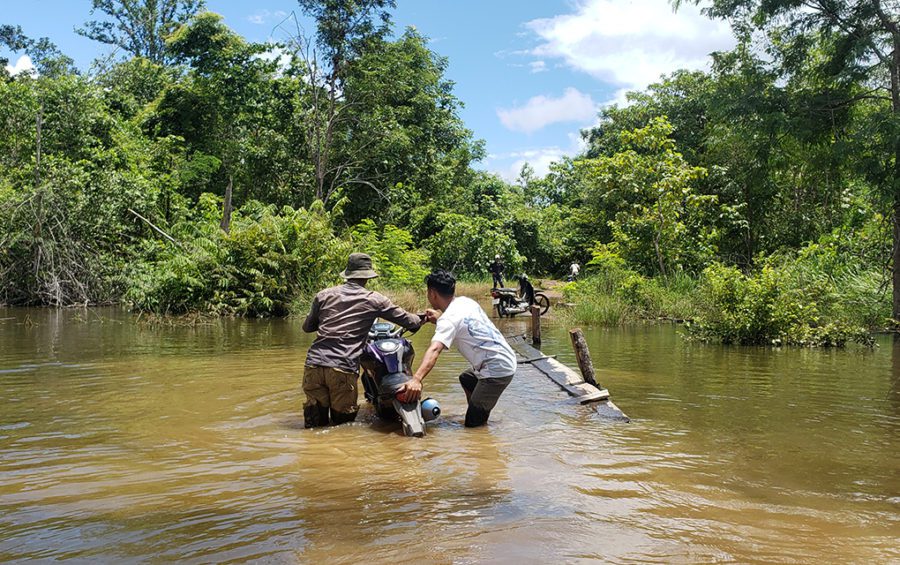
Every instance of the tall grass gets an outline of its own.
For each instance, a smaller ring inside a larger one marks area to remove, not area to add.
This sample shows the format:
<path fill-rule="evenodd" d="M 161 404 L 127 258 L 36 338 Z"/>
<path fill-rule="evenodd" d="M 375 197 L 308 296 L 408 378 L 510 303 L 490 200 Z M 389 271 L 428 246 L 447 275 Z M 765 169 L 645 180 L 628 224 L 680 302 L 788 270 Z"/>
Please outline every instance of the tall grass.
<path fill-rule="evenodd" d="M 634 310 L 618 296 L 605 294 L 595 294 L 589 298 L 585 296 L 578 297 L 578 301 L 572 309 L 567 310 L 568 316 L 572 322 L 579 324 L 602 326 L 619 326 L 638 321 L 639 317 Z"/>
<path fill-rule="evenodd" d="M 426 289 L 424 282 L 420 285 L 415 287 L 394 289 L 380 289 L 378 290 L 388 297 L 397 305 L 411 312 L 420 312 L 429 307 L 426 296 Z M 491 286 L 489 282 L 479 281 L 458 281 L 456 287 L 456 296 L 467 296 L 477 300 L 489 296 Z"/>
<path fill-rule="evenodd" d="M 651 320 L 681 320 L 693 318 L 699 310 L 702 301 L 698 289 L 698 280 L 684 273 L 676 273 L 665 279 L 649 279 L 629 270 L 606 269 L 594 273 L 580 281 L 566 285 L 563 290 L 567 300 L 575 303 L 569 314 L 573 322 L 588 325 L 615 326 Z"/>

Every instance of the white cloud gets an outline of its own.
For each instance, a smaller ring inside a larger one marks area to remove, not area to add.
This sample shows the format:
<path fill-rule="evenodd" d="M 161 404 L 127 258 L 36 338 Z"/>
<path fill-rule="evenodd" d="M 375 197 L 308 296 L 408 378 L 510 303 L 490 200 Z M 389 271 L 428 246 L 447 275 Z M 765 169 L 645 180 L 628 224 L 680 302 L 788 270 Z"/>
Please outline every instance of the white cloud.
<path fill-rule="evenodd" d="M 585 143 L 578 132 L 568 133 L 569 147 L 563 148 L 552 146 L 522 150 L 499 154 L 492 154 L 487 157 L 485 164 L 489 170 L 496 173 L 509 182 L 517 180 L 522 168 L 526 163 L 530 165 L 537 176 L 542 177 L 548 173 L 551 165 L 566 156 L 571 156 L 581 153 L 585 148 Z"/>
<path fill-rule="evenodd" d="M 284 11 L 280 10 L 273 12 L 266 10 L 262 10 L 247 17 L 247 20 L 253 24 L 260 25 L 277 20 L 282 20 L 287 17 L 288 13 Z"/>
<path fill-rule="evenodd" d="M 278 74 L 283 74 L 289 67 L 292 61 L 291 53 L 281 47 L 273 46 L 266 51 L 258 55 L 257 58 L 266 61 L 275 61 L 277 64 Z"/>
<path fill-rule="evenodd" d="M 35 74 L 35 69 L 32 60 L 28 55 L 21 55 L 13 66 L 8 64 L 4 67 L 10 75 L 14 76 L 20 73 Z"/>
<path fill-rule="evenodd" d="M 521 152 L 518 156 L 507 169 L 499 171 L 500 175 L 506 180 L 511 182 L 517 179 L 523 167 L 526 163 L 531 166 L 538 177 L 544 177 L 549 171 L 551 164 L 562 159 L 566 152 L 557 147 L 548 147 L 535 150 Z"/>
<path fill-rule="evenodd" d="M 699 69 L 708 67 L 710 52 L 731 48 L 736 43 L 730 28 L 725 22 L 711 20 L 699 12 L 701 8 L 686 2 L 676 13 L 669 0 L 580 0 L 575 5 L 574 13 L 530 21 L 524 25 L 541 38 L 541 43 L 529 53 L 541 60 L 558 58 L 574 69 L 588 73 L 601 80 L 612 83 L 622 89 L 615 97 L 621 101 L 626 90 L 642 89 L 659 79 L 660 75 L 680 69 Z"/>
<path fill-rule="evenodd" d="M 566 89 L 562 97 L 556 98 L 544 96 L 537 96 L 530 99 L 525 105 L 510 109 L 498 109 L 497 114 L 504 126 L 513 131 L 531 133 L 554 123 L 569 122 L 583 122 L 592 118 L 596 113 L 596 105 L 590 96 L 570 87 Z"/>
<path fill-rule="evenodd" d="M 543 72 L 548 70 L 545 61 L 541 60 L 533 61 L 528 64 L 530 68 L 532 73 L 536 73 Z"/>

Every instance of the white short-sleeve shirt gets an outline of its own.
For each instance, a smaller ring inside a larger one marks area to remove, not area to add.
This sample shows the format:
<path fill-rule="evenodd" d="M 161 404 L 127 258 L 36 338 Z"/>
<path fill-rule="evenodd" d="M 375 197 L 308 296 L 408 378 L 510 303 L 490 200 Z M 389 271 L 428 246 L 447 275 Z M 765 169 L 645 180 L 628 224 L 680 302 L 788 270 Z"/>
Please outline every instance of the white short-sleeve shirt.
<path fill-rule="evenodd" d="M 441 342 L 447 349 L 454 345 L 472 366 L 481 378 L 509 377 L 514 375 L 517 366 L 515 353 L 478 303 L 469 298 L 460 296 L 455 298 L 437 321 L 433 341 Z"/>

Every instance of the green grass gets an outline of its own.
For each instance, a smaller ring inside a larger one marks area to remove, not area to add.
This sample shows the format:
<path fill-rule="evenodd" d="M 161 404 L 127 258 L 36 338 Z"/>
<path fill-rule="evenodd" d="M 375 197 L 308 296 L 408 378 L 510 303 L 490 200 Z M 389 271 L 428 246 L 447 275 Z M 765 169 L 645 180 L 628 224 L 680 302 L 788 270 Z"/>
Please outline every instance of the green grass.
<path fill-rule="evenodd" d="M 702 299 L 697 279 L 682 273 L 675 274 L 666 279 L 649 279 L 632 272 L 609 272 L 596 273 L 576 283 L 567 285 L 563 289 L 567 301 L 575 303 L 569 314 L 571 321 L 581 324 L 604 326 L 617 326 L 645 321 L 678 320 L 693 319 L 701 309 Z"/>

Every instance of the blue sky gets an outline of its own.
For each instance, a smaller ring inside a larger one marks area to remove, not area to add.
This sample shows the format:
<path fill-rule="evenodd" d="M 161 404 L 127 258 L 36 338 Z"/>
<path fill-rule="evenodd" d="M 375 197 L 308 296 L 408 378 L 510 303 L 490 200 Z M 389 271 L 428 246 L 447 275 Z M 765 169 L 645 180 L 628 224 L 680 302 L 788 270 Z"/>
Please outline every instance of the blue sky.
<path fill-rule="evenodd" d="M 731 47 L 735 43 L 726 25 L 706 19 L 695 7 L 685 7 L 674 14 L 668 0 L 399 0 L 394 20 L 397 33 L 410 25 L 431 39 L 431 49 L 449 59 L 448 77 L 455 82 L 455 94 L 465 105 L 460 114 L 475 136 L 485 140 L 489 156 L 480 166 L 512 180 L 526 161 L 543 174 L 551 161 L 580 150 L 579 130 L 594 124 L 599 107 L 622 99 L 625 91 L 644 88 L 663 74 L 682 68 L 704 68 L 710 52 Z M 110 48 L 77 35 L 72 29 L 88 19 L 91 0 L 5 0 L 0 3 L 0 23 L 19 24 L 30 37 L 48 37 L 85 70 L 96 57 L 109 53 Z M 222 14 L 227 24 L 251 42 L 282 38 L 275 25 L 298 7 L 295 0 L 207 0 L 207 9 Z M 11 62 L 22 67 L 28 63 L 13 56 Z"/>

